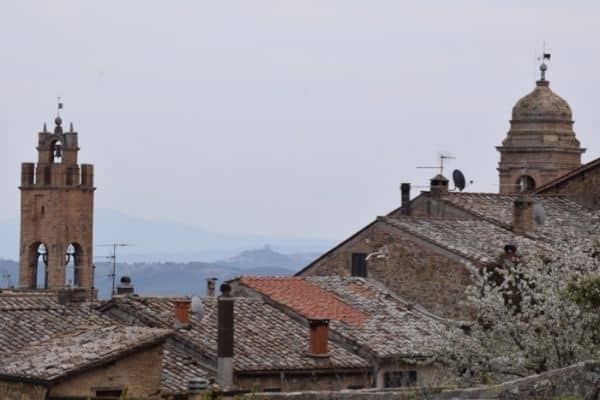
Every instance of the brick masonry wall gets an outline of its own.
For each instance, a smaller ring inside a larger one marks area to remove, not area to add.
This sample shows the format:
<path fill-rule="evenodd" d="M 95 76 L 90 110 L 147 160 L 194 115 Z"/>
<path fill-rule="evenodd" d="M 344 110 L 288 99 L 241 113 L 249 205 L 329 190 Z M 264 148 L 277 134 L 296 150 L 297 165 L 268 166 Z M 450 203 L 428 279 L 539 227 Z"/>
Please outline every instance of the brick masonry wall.
<path fill-rule="evenodd" d="M 74 376 L 52 387 L 50 393 L 50 397 L 91 396 L 95 395 L 94 388 L 107 388 L 105 387 L 127 388 L 130 397 L 143 397 L 149 399 L 157 399 L 160 391 L 162 364 L 162 345 L 158 345 L 128 356 L 109 365 L 104 365 Z"/>
<path fill-rule="evenodd" d="M 523 399 L 538 400 L 595 400 L 599 398 L 600 388 L 600 362 L 591 361 L 578 364 L 565 368 L 501 384 L 461 390 L 451 390 L 439 388 L 423 388 L 381 391 L 371 390 L 326 392 L 309 391 L 290 393 L 262 393 L 247 395 L 245 399 L 268 400 L 401 400 L 415 400 L 419 399 L 438 400 L 461 400 L 474 399 L 519 400 Z"/>
<path fill-rule="evenodd" d="M 332 275 L 351 276 L 351 255 L 356 252 L 371 253 L 387 246 L 389 254 L 387 259 L 380 260 L 372 257 L 368 262 L 368 277 L 378 280 L 401 297 L 409 301 L 419 303 L 432 312 L 448 318 L 466 318 L 472 315 L 470 310 L 460 303 L 464 296 L 464 292 L 470 281 L 470 273 L 457 257 L 447 254 L 433 246 L 400 233 L 381 222 L 377 222 L 357 236 L 317 262 L 300 275 L 305 276 L 316 275 L 323 276 Z"/>
<path fill-rule="evenodd" d="M 43 386 L 29 383 L 23 383 L 0 381 L 0 399 L 5 400 L 45 400 L 46 398 L 47 389 Z"/>
<path fill-rule="evenodd" d="M 541 194 L 550 195 L 563 195 L 567 198 L 595 210 L 600 209 L 600 164 L 594 167 L 580 173 L 555 186 L 541 192 Z"/>

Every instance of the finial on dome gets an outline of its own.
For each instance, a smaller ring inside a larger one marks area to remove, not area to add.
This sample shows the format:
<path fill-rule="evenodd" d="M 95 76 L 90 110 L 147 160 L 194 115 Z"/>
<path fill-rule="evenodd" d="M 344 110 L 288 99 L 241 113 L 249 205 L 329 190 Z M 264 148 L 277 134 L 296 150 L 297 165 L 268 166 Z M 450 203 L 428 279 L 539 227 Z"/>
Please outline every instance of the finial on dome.
<path fill-rule="evenodd" d="M 540 80 L 537 81 L 537 86 L 548 86 L 550 82 L 546 80 L 546 72 L 548 68 L 547 64 L 545 62 L 546 60 L 550 60 L 551 59 L 551 55 L 550 53 L 546 53 L 545 48 L 545 42 L 544 45 L 544 49 L 542 53 L 542 56 L 537 59 L 542 61 L 541 62 L 539 69 L 540 69 Z"/>
<path fill-rule="evenodd" d="M 57 116 L 54 121 L 56 126 L 55 125 L 54 132 L 55 133 L 61 133 L 63 132 L 62 127 L 62 119 L 58 116 Z"/>

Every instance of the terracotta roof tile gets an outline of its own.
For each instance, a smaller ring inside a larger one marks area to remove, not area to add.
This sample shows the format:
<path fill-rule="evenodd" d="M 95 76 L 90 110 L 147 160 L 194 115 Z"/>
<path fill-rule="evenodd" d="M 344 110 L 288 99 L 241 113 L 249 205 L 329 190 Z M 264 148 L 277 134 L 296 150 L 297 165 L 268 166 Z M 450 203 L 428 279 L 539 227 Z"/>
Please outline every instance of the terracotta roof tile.
<path fill-rule="evenodd" d="M 242 277 L 241 283 L 256 290 L 278 302 L 292 309 L 298 313 L 309 319 L 323 319 L 343 321 L 350 324 L 360 325 L 369 317 L 340 300 L 336 295 L 310 283 L 301 278 L 296 278 L 284 277 L 280 278 Z"/>

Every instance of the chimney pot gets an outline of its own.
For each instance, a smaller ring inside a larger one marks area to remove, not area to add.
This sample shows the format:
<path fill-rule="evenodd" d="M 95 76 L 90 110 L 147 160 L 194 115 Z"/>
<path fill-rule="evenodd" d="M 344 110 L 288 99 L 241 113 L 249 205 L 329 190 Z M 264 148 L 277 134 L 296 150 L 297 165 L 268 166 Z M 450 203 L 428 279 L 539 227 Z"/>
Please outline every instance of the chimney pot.
<path fill-rule="evenodd" d="M 401 186 L 401 214 L 404 215 L 410 215 L 410 196 L 411 184 L 409 183 L 402 183 Z"/>
<path fill-rule="evenodd" d="M 513 217 L 512 222 L 514 233 L 534 233 L 534 203 L 530 196 L 520 196 L 513 201 Z"/>
<path fill-rule="evenodd" d="M 179 299 L 173 301 L 175 310 L 175 328 L 184 328 L 189 326 L 190 320 L 189 312 L 191 304 L 191 300 L 187 299 Z"/>
<path fill-rule="evenodd" d="M 212 278 L 207 278 L 207 296 L 210 297 L 214 297 L 215 295 L 216 284 L 217 278 L 215 277 L 210 277 Z"/>
<path fill-rule="evenodd" d="M 310 332 L 309 355 L 316 357 L 329 357 L 328 348 L 329 320 L 325 319 L 310 319 L 309 322 Z"/>
<path fill-rule="evenodd" d="M 134 288 L 132 284 L 131 283 L 131 278 L 128 276 L 122 276 L 120 280 L 120 283 L 117 288 L 117 294 L 120 295 L 129 294 L 133 294 L 134 292 Z"/>
<path fill-rule="evenodd" d="M 448 194 L 448 188 L 449 182 L 447 178 L 440 174 L 438 174 L 430 180 L 430 189 L 431 195 L 435 196 L 439 196 Z"/>

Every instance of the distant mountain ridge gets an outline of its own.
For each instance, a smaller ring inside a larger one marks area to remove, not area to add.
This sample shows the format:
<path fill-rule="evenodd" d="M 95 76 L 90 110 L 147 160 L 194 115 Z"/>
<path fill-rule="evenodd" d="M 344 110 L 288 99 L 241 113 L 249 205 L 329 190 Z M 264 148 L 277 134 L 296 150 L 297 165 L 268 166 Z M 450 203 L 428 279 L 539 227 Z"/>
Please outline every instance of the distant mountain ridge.
<path fill-rule="evenodd" d="M 289 255 L 273 251 L 268 245 L 258 249 L 246 250 L 233 257 L 218 262 L 144 262 L 128 263 L 118 262 L 114 282 L 119 285 L 120 277 L 126 275 L 130 277 L 137 293 L 145 295 L 204 295 L 206 291 L 206 282 L 208 278 L 216 278 L 221 282 L 241 275 L 264 276 L 290 276 L 319 255 L 314 253 L 298 253 Z M 95 285 L 98 289 L 100 298 L 109 298 L 112 288 L 112 262 L 101 261 L 95 263 Z M 18 263 L 12 260 L 0 259 L 0 288 L 6 288 L 11 284 L 18 287 Z"/>
<path fill-rule="evenodd" d="M 259 248 L 268 244 L 281 253 L 321 253 L 334 244 L 332 240 L 313 238 L 234 234 L 210 232 L 199 227 L 176 223 L 155 221 L 130 216 L 117 211 L 105 209 L 95 209 L 94 228 L 95 246 L 118 242 L 131 244 L 131 246 L 118 249 L 119 260 L 128 262 L 149 261 L 174 261 L 178 262 L 197 261 L 212 261 L 229 258 L 245 250 Z M 18 259 L 19 223 L 17 218 L 0 221 L 0 257 L 11 259 Z M 111 253 L 111 247 L 96 247 L 94 251 L 97 262 Z"/>

